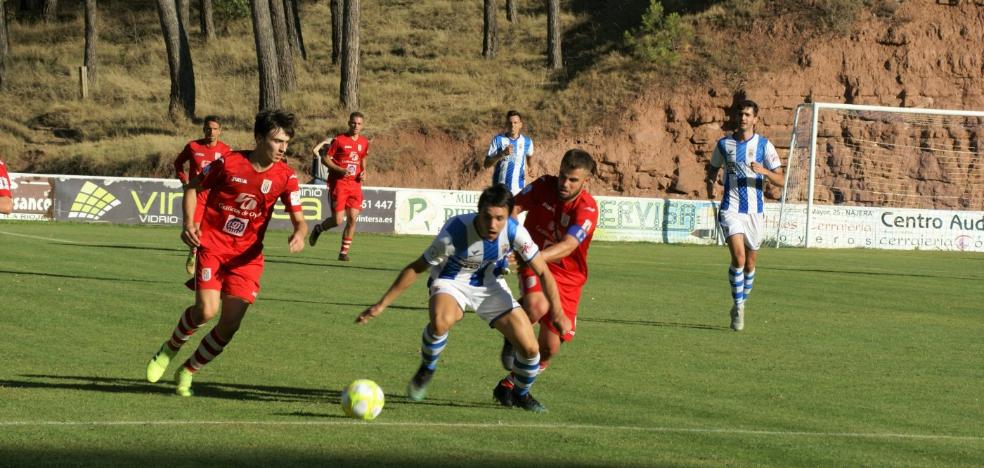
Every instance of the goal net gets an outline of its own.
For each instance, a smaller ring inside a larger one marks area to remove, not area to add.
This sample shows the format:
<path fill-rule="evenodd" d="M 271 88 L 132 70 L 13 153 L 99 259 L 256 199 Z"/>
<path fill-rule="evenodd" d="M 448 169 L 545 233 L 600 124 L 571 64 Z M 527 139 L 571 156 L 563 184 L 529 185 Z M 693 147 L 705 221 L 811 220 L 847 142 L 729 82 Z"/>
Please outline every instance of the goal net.
<path fill-rule="evenodd" d="M 984 250 L 984 111 L 903 108 L 842 104 L 811 103 L 798 106 L 796 111 L 788 156 L 785 162 L 786 180 L 778 212 L 767 217 L 774 223 L 777 245 L 820 247 L 922 248 L 948 250 Z"/>

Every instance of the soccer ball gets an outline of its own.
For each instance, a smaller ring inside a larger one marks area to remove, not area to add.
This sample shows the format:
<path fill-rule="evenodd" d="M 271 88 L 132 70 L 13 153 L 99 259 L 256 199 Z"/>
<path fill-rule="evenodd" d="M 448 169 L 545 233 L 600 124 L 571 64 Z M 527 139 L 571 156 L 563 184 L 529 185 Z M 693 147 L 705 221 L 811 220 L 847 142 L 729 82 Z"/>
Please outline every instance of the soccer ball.
<path fill-rule="evenodd" d="M 366 420 L 372 420 L 376 418 L 384 407 L 384 394 L 382 390 L 374 381 L 366 379 L 360 379 L 354 381 L 343 390 L 341 400 L 341 406 L 345 414 L 349 417 Z"/>

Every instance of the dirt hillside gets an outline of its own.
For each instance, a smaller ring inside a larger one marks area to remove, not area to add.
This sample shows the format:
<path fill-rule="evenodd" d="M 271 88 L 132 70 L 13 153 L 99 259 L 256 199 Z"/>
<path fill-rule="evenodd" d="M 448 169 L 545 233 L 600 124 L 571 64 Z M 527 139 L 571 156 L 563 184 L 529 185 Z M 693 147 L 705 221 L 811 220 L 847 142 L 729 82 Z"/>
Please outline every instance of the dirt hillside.
<path fill-rule="evenodd" d="M 795 106 L 806 101 L 975 110 L 984 110 L 984 0 L 960 1 L 956 6 L 931 0 L 904 1 L 891 18 L 862 16 L 849 36 L 796 44 L 796 33 L 776 24 L 767 29 L 778 48 L 794 50 L 789 64 L 751 78 L 738 90 L 761 106 L 759 131 L 776 144 L 785 160 Z M 715 141 L 725 133 L 727 111 L 736 93 L 725 84 L 699 88 L 679 88 L 670 93 L 656 91 L 638 96 L 625 113 L 586 134 L 541 140 L 534 135 L 538 157 L 532 162 L 534 174 L 556 170 L 562 151 L 577 146 L 590 150 L 601 163 L 600 178 L 592 186 L 594 194 L 689 198 L 704 198 L 704 169 Z M 469 141 L 455 141 L 439 135 L 406 134 L 378 136 L 373 143 L 378 150 L 400 153 L 393 170 L 373 173 L 372 185 L 479 189 L 488 183 L 492 171 L 482 169 L 479 162 L 495 129 L 490 127 L 489 133 Z M 981 125 L 961 135 L 939 134 L 942 143 L 980 150 Z M 950 181 L 934 181 L 931 172 L 915 170 L 908 175 L 920 183 L 918 190 L 931 193 Z M 826 174 L 828 186 L 852 168 L 831 158 Z M 972 204 L 984 199 L 984 183 L 970 187 Z M 848 201 L 865 202 L 865 196 L 842 187 Z"/>

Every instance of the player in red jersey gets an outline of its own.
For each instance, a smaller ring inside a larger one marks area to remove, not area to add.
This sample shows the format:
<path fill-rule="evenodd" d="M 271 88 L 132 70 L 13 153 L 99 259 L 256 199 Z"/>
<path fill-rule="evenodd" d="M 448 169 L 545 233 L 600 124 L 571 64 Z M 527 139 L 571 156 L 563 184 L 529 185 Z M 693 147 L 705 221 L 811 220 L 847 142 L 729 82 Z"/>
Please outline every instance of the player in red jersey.
<path fill-rule="evenodd" d="M 349 118 L 347 132 L 334 137 L 323 161 L 330 171 L 328 182 L 332 215 L 314 227 L 310 235 L 309 242 L 311 246 L 315 246 L 322 232 L 340 225 L 344 215 L 347 219 L 343 234 L 338 260 L 349 261 L 348 253 L 355 233 L 357 219 L 362 207 L 363 200 L 362 183 L 365 179 L 365 161 L 368 150 L 368 140 L 360 134 L 363 126 L 364 116 L 359 112 L 353 112 Z"/>
<path fill-rule="evenodd" d="M 562 335 L 549 320 L 549 305 L 537 276 L 526 267 L 520 268 L 519 277 L 522 297 L 520 301 L 531 322 L 540 324 L 538 339 L 541 354 L 540 371 L 544 370 L 558 353 L 562 342 L 573 340 L 576 327 L 576 316 L 582 289 L 588 277 L 587 254 L 598 219 L 597 203 L 587 190 L 587 185 L 596 169 L 596 163 L 587 151 L 572 148 L 563 155 L 558 176 L 545 175 L 527 186 L 516 198 L 514 215 L 526 210 L 527 214 L 524 224 L 536 244 L 542 248 L 541 253 L 556 281 L 564 313 L 571 323 L 570 331 Z M 493 395 L 503 406 L 512 406 L 511 390 L 514 384 L 514 377 L 511 373 L 494 388 Z M 513 368 L 513 352 L 511 343 L 505 340 L 501 354 L 502 364 L 508 371 Z"/>
<path fill-rule="evenodd" d="M 193 140 L 187 143 L 183 150 L 177 157 L 173 163 L 177 177 L 183 184 L 187 184 L 190 178 L 197 176 L 211 163 L 220 159 L 231 151 L 230 147 L 218 139 L 222 132 L 222 128 L 217 116 L 209 115 L 204 118 L 203 128 L 204 138 L 197 140 Z M 208 194 L 208 190 L 203 190 L 198 193 L 198 199 L 194 219 L 197 224 L 201 223 Z M 186 269 L 189 274 L 193 274 L 195 269 L 196 248 L 192 247 L 189 252 L 186 262 Z M 184 172 L 186 162 L 188 166 L 188 172 Z"/>
<path fill-rule="evenodd" d="M 195 373 L 222 352 L 237 331 L 249 305 L 253 303 L 260 289 L 259 280 L 263 271 L 263 239 L 277 199 L 283 202 L 294 227 L 288 241 L 290 253 L 302 251 L 307 228 L 301 209 L 298 181 L 294 172 L 284 160 L 288 142 L 294 133 L 295 115 L 279 111 L 261 111 L 256 117 L 254 132 L 257 147 L 251 152 L 232 152 L 212 164 L 186 185 L 184 201 L 184 228 L 181 238 L 187 245 L 198 248 L 195 276 L 189 283 L 196 291 L 196 303 L 184 311 L 170 337 L 148 363 L 147 378 L 150 382 L 158 381 L 179 349 L 197 329 L 219 314 L 219 322 L 201 342 L 196 351 L 176 371 L 177 393 L 183 396 L 192 396 L 191 383 Z M 210 190 L 203 219 L 200 225 L 194 221 L 198 190 Z"/>
<path fill-rule="evenodd" d="M 12 194 L 11 189 L 12 187 L 6 165 L 1 159 L 0 162 L 0 214 L 8 215 L 12 213 Z"/>

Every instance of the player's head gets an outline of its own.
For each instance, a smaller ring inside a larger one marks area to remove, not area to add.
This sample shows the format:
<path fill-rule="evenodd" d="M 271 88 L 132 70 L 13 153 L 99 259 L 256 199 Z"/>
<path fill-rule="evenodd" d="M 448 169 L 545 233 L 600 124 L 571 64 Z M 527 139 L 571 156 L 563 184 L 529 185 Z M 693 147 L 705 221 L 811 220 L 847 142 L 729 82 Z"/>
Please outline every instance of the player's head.
<path fill-rule="evenodd" d="M 363 127 L 364 115 L 360 112 L 352 112 L 350 115 L 347 123 L 348 127 L 348 131 L 347 133 L 351 136 L 355 136 L 360 134 Z"/>
<path fill-rule="evenodd" d="M 596 171 L 596 163 L 592 156 L 585 150 L 575 148 L 567 151 L 564 155 L 561 162 L 558 178 L 558 192 L 561 199 L 566 201 L 572 199 L 580 194 Z"/>
<path fill-rule="evenodd" d="M 506 129 L 509 134 L 514 137 L 518 135 L 523 127 L 523 122 L 521 114 L 515 110 L 509 110 L 506 115 Z"/>
<path fill-rule="evenodd" d="M 256 143 L 256 152 L 268 156 L 275 161 L 285 158 L 288 140 L 293 137 L 295 131 L 296 119 L 294 114 L 278 110 L 265 110 L 258 113 L 254 124 L 254 136 Z"/>
<path fill-rule="evenodd" d="M 496 184 L 482 191 L 478 203 L 478 213 L 476 217 L 476 229 L 479 235 L 487 240 L 495 240 L 501 232 L 505 230 L 514 206 L 514 200 L 511 192 L 504 184 Z"/>
<path fill-rule="evenodd" d="M 743 99 L 737 103 L 734 110 L 735 110 L 737 120 L 742 131 L 749 132 L 754 131 L 754 128 L 757 123 L 759 107 L 753 100 Z"/>
<path fill-rule="evenodd" d="M 210 144 L 214 144 L 218 139 L 222 132 L 222 128 L 218 117 L 214 115 L 208 115 L 204 118 L 203 129 L 204 139 Z"/>

